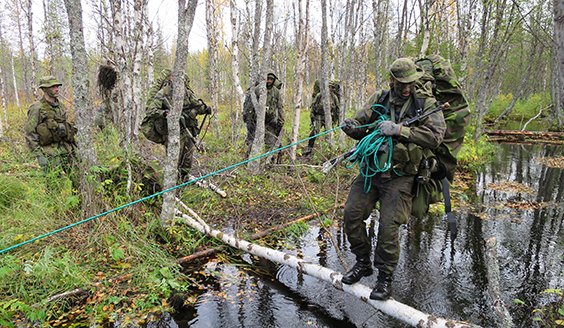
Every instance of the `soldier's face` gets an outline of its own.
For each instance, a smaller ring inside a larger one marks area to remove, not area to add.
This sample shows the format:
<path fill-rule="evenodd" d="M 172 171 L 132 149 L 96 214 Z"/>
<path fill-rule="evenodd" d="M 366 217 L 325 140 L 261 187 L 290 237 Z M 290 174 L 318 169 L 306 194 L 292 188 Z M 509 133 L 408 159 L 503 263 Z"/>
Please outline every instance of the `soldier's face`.
<path fill-rule="evenodd" d="M 269 75 L 268 77 L 267 75 L 267 86 L 271 86 L 273 84 L 274 80 L 274 78 L 273 77 Z"/>
<path fill-rule="evenodd" d="M 57 98 L 59 94 L 59 85 L 57 85 L 47 88 L 43 88 L 44 92 L 50 97 L 53 98 Z"/>
<path fill-rule="evenodd" d="M 393 86 L 396 94 L 401 98 L 405 99 L 409 98 L 414 90 L 415 84 L 415 82 L 407 83 L 401 83 L 395 79 L 392 78 Z"/>

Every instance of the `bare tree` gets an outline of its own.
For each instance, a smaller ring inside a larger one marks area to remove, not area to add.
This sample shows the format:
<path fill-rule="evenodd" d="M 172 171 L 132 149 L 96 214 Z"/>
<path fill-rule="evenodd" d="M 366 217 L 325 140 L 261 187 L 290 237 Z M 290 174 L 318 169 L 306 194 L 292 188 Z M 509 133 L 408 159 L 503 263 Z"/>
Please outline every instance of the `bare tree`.
<path fill-rule="evenodd" d="M 75 117 L 77 122 L 79 157 L 80 186 L 82 190 L 82 207 L 83 213 L 86 217 L 90 217 L 99 212 L 99 206 L 96 205 L 98 197 L 96 195 L 96 181 L 89 176 L 90 168 L 97 164 L 97 160 L 91 126 L 92 118 L 90 107 L 89 83 L 88 74 L 87 54 L 85 48 L 82 19 L 82 9 L 80 0 L 65 0 L 65 4 L 67 9 L 70 31 L 71 43 L 71 50 L 73 66 L 73 91 L 75 110 Z"/>
<path fill-rule="evenodd" d="M 555 107 L 558 129 L 562 131 L 564 123 L 564 92 L 562 89 L 562 85 L 564 85 L 564 2 L 559 0 L 554 0 L 553 5 L 553 13 L 555 37 L 554 38 L 555 45 L 556 69 L 554 73 L 556 76 L 555 85 L 560 87 L 553 88 L 556 92 L 555 96 L 558 100 L 558 106 Z"/>
<path fill-rule="evenodd" d="M 261 69 L 260 70 L 260 81 L 258 85 L 259 91 L 259 99 L 257 100 L 254 92 L 254 88 L 249 88 L 252 90 L 251 95 L 256 114 L 256 128 L 254 141 L 253 141 L 249 157 L 256 157 L 262 150 L 264 146 L 265 128 L 265 111 L 267 96 L 266 84 L 268 64 L 267 63 L 272 53 L 270 44 L 271 40 L 273 25 L 273 0 L 266 0 L 266 17 L 262 53 L 263 53 Z M 259 159 L 249 162 L 248 166 L 249 170 L 252 174 L 257 174 L 261 168 L 260 160 Z M 262 0 L 256 0 L 257 4 Z M 254 27 L 259 29 L 261 25 Z M 258 48 L 256 57 L 258 58 Z M 257 34 L 255 30 L 255 36 Z"/>
<path fill-rule="evenodd" d="M 309 44 L 308 36 L 309 26 L 309 7 L 310 1 L 306 0 L 305 7 L 305 14 L 304 16 L 302 5 L 302 0 L 298 0 L 297 4 L 298 12 L 297 19 L 298 23 L 296 37 L 296 45 L 297 61 L 294 74 L 296 79 L 295 83 L 294 102 L 294 117 L 292 129 L 291 143 L 296 143 L 298 140 L 302 102 L 304 75 L 306 61 L 306 57 Z M 296 158 L 296 145 L 290 148 L 290 158 L 295 161 Z"/>
<path fill-rule="evenodd" d="M 329 92 L 329 74 L 330 67 L 328 57 L 329 47 L 328 42 L 327 5 L 326 0 L 321 0 L 322 18 L 321 45 L 321 55 L 322 53 L 321 67 L 320 88 L 323 106 L 325 114 L 325 123 L 328 128 L 332 126 L 332 122 Z M 327 139 L 330 146 L 332 149 L 334 146 L 334 141 L 333 134 L 327 134 Z"/>
<path fill-rule="evenodd" d="M 34 39 L 33 36 L 33 21 L 32 2 L 31 0 L 27 0 L 25 8 L 23 10 L 27 18 L 28 35 L 30 50 L 29 49 L 30 54 L 29 55 L 31 76 L 30 87 L 32 95 L 32 99 L 33 101 L 38 98 L 37 89 L 37 83 L 36 85 L 37 77 L 36 66 L 35 62 L 36 60 Z"/>
<path fill-rule="evenodd" d="M 219 133 L 218 110 L 219 100 L 219 33 L 218 24 L 221 19 L 219 4 L 213 0 L 206 0 L 206 31 L 208 42 L 209 81 L 209 88 L 211 100 L 211 107 L 215 109 L 213 115 L 216 134 L 217 136 Z"/>
<path fill-rule="evenodd" d="M 178 2 L 178 28 L 176 54 L 172 74 L 173 82 L 172 109 L 167 117 L 168 135 L 167 157 L 164 167 L 164 177 L 163 186 L 165 190 L 175 186 L 178 178 L 178 164 L 180 148 L 180 126 L 179 124 L 185 90 L 184 85 L 184 73 L 186 69 L 186 59 L 188 55 L 188 38 L 193 24 L 197 0 L 183 0 Z M 172 221 L 175 213 L 175 193 L 169 192 L 164 194 L 160 218 L 161 223 L 166 225 Z"/>
<path fill-rule="evenodd" d="M 230 18 L 232 30 L 232 45 L 231 62 L 232 70 L 233 86 L 236 91 L 238 99 L 238 104 L 237 109 L 235 114 L 235 118 L 232 130 L 235 130 L 238 125 L 240 124 L 239 119 L 239 113 L 242 112 L 244 103 L 245 95 L 244 91 L 241 85 L 239 65 L 239 57 L 240 53 L 239 48 L 239 26 L 240 26 L 236 8 L 235 0 L 230 0 Z"/>

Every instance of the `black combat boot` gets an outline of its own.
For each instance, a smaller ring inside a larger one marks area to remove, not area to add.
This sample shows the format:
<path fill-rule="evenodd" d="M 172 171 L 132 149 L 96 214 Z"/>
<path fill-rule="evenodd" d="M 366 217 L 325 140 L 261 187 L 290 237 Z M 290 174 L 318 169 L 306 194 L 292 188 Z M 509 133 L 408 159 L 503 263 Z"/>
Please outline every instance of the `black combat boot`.
<path fill-rule="evenodd" d="M 373 273 L 372 265 L 369 257 L 358 257 L 356 263 L 353 267 L 342 279 L 342 283 L 347 284 L 352 284 L 358 282 L 362 277 L 369 276 Z"/>
<path fill-rule="evenodd" d="M 392 276 L 380 271 L 378 277 L 376 285 L 372 291 L 370 295 L 370 299 L 377 300 L 389 300 L 391 293 L 390 287 L 392 278 Z"/>

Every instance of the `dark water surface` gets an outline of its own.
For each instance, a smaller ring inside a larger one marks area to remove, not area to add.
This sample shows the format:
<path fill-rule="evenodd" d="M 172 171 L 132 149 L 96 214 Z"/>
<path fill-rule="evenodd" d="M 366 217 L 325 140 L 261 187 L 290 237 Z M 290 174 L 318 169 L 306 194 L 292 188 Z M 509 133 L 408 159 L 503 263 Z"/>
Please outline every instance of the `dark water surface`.
<path fill-rule="evenodd" d="M 420 220 L 414 219 L 402 229 L 400 237 L 402 250 L 399 264 L 392 284 L 393 298 L 417 309 L 440 317 L 465 321 L 485 327 L 499 327 L 488 285 L 486 242 L 494 236 L 497 240 L 497 252 L 499 264 L 501 296 L 511 316 L 515 327 L 533 327 L 531 311 L 555 299 L 549 294 L 539 294 L 547 288 L 561 288 L 564 284 L 564 232 L 563 221 L 564 189 L 564 170 L 549 167 L 538 162 L 537 158 L 562 156 L 562 146 L 504 144 L 495 162 L 476 173 L 476 184 L 464 192 L 465 204 L 454 203 L 459 233 L 455 243 L 451 244 L 447 223 L 439 213 Z M 213 284 L 202 292 L 194 306 L 173 315 L 163 317 L 161 321 L 149 326 L 209 327 L 408 327 L 403 323 L 377 311 L 373 307 L 350 295 L 334 288 L 328 283 L 299 273 L 293 268 L 260 261 L 264 269 L 260 272 L 248 270 L 241 266 L 208 263 L 205 270 L 211 277 Z M 328 234 L 314 224 L 291 253 L 340 272 L 345 271 Z M 343 232 L 339 215 L 339 222 L 330 228 L 349 266 L 355 263 Z M 361 279 L 365 285 L 374 286 L 376 275 Z M 519 307 L 511 301 L 517 298 L 525 302 L 528 307 Z M 377 220 L 370 220 L 371 234 L 377 229 Z M 247 261 L 256 265 L 258 260 L 245 255 Z"/>

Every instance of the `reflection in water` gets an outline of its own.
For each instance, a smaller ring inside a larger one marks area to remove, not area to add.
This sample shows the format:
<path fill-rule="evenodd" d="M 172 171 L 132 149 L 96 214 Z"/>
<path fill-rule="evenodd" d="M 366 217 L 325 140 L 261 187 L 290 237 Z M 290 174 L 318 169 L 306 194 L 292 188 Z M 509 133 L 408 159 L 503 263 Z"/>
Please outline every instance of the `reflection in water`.
<path fill-rule="evenodd" d="M 401 232 L 401 257 L 392 285 L 394 298 L 415 308 L 441 317 L 466 321 L 486 327 L 497 327 L 498 323 L 489 294 L 485 246 L 488 239 L 496 237 L 501 284 L 501 296 L 517 327 L 533 327 L 531 309 L 542 306 L 551 300 L 550 295 L 538 294 L 548 288 L 561 288 L 564 284 L 564 243 L 563 238 L 564 170 L 548 167 L 539 163 L 535 158 L 562 155 L 562 147 L 544 146 L 502 145 L 502 150 L 496 161 L 477 172 L 475 190 L 469 191 L 470 206 L 463 208 L 454 204 L 459 231 L 458 238 L 451 245 L 447 221 L 439 214 L 420 219 L 413 219 Z M 216 288 L 208 290 L 200 296 L 196 305 L 188 312 L 188 318 L 182 318 L 182 313 L 175 315 L 178 327 L 406 327 L 406 325 L 379 312 L 364 302 L 334 288 L 327 283 L 297 272 L 294 268 L 269 263 L 261 266 L 272 275 L 258 274 L 238 266 L 217 265 L 214 269 L 217 281 Z M 297 249 L 287 251 L 340 272 L 345 270 L 326 232 L 313 225 Z M 330 228 L 350 268 L 355 261 L 338 221 Z M 378 214 L 369 220 L 370 234 L 374 240 Z M 519 308 L 511 301 L 517 297 L 532 308 Z M 375 274 L 360 281 L 372 287 L 377 278 Z"/>

